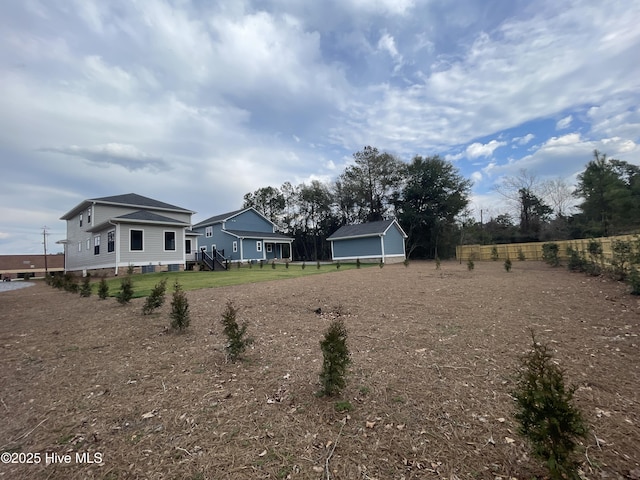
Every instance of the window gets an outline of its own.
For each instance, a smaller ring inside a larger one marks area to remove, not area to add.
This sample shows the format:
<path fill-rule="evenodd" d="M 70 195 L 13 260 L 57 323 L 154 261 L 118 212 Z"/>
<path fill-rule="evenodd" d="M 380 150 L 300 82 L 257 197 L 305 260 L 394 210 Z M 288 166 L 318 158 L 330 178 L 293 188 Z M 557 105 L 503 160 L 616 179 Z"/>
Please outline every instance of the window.
<path fill-rule="evenodd" d="M 192 252 L 192 246 L 191 239 L 186 239 L 185 242 L 185 253 L 187 254 L 191 254 Z"/>
<path fill-rule="evenodd" d="M 273 252 L 272 251 L 272 246 L 274 246 L 270 243 L 269 243 L 267 244 L 266 245 L 266 251 L 269 253 Z"/>
<path fill-rule="evenodd" d="M 82 227 L 83 225 L 83 216 L 82 212 L 79 216 L 79 226 Z"/>
<path fill-rule="evenodd" d="M 90 250 L 91 248 L 91 240 L 89 237 L 86 241 L 86 250 Z"/>
<path fill-rule="evenodd" d="M 232 245 L 232 249 L 234 253 L 237 253 L 238 249 L 238 242 L 236 241 L 234 241 Z"/>
<path fill-rule="evenodd" d="M 167 251 L 175 251 L 176 249 L 176 233 L 171 231 L 165 231 L 164 234 L 164 249 Z"/>
<path fill-rule="evenodd" d="M 94 237 L 94 255 L 99 255 L 100 253 L 100 236 L 98 235 Z"/>
<path fill-rule="evenodd" d="M 213 235 L 213 227 L 211 226 L 207 227 L 206 226 L 205 233 L 205 237 L 212 237 Z"/>
<path fill-rule="evenodd" d="M 87 224 L 90 225 L 91 225 L 91 219 L 92 209 L 90 206 L 87 210 Z"/>
<path fill-rule="evenodd" d="M 107 232 L 107 253 L 111 253 L 115 251 L 115 232 L 114 230 Z"/>
<path fill-rule="evenodd" d="M 78 252 L 81 252 L 82 250 L 82 242 L 78 242 Z"/>
<path fill-rule="evenodd" d="M 143 230 L 130 230 L 130 251 L 143 251 Z"/>
<path fill-rule="evenodd" d="M 256 244 L 256 251 L 258 252 L 262 252 L 262 243 L 261 241 L 257 241 Z"/>

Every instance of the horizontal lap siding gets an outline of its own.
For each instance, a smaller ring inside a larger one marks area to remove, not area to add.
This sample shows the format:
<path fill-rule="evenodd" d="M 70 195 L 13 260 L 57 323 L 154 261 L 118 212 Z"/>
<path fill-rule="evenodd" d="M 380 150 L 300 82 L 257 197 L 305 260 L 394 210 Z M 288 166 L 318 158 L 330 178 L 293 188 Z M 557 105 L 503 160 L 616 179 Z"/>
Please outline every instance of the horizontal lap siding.
<path fill-rule="evenodd" d="M 402 255 L 405 253 L 404 246 L 404 238 L 395 226 L 393 224 L 384 237 L 384 243 L 385 255 Z"/>
<path fill-rule="evenodd" d="M 225 230 L 239 230 L 273 233 L 273 225 L 268 221 L 252 211 L 247 211 L 225 222 Z"/>
<path fill-rule="evenodd" d="M 148 226 L 140 227 L 125 225 L 121 225 L 120 230 L 120 264 L 129 264 L 140 265 L 152 263 L 156 264 L 159 262 L 163 264 L 172 263 L 182 263 L 184 256 L 184 230 L 159 226 Z M 143 230 L 143 251 L 130 251 L 130 230 Z M 174 231 L 176 234 L 176 251 L 164 251 L 164 231 Z"/>
<path fill-rule="evenodd" d="M 367 256 L 381 256 L 381 248 L 380 237 L 376 236 L 377 237 L 370 237 L 353 239 L 339 240 L 334 241 L 333 254 L 335 258 L 345 257 L 350 258 L 355 258 Z"/>

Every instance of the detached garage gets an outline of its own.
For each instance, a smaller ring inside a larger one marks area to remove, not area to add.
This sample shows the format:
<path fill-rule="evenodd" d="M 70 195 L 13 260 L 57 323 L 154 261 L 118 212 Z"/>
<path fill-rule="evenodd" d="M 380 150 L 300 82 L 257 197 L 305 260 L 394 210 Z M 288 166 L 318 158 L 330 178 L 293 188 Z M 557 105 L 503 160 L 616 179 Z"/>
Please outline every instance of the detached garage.
<path fill-rule="evenodd" d="M 332 259 L 335 261 L 354 260 L 358 259 L 363 260 L 377 261 L 381 259 L 385 263 L 401 262 L 405 260 L 405 240 L 407 236 L 395 219 L 343 226 L 326 239 L 331 242 Z"/>

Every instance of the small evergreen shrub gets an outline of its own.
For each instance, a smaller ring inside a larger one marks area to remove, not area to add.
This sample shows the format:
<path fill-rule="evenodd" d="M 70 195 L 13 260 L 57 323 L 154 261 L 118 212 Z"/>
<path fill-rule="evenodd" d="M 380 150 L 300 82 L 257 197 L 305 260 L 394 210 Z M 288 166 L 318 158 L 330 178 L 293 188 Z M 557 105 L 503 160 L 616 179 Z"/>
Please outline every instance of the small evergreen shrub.
<path fill-rule="evenodd" d="M 128 264 L 130 265 L 127 268 L 127 275 L 133 275 L 134 271 L 134 266 L 132 264 Z"/>
<path fill-rule="evenodd" d="M 507 257 L 504 263 L 504 268 L 507 273 L 509 273 L 511 270 L 512 266 L 512 262 L 509 257 Z"/>
<path fill-rule="evenodd" d="M 109 286 L 105 278 L 106 277 L 102 277 L 98 286 L 98 295 L 101 300 L 103 300 L 107 298 L 109 293 Z"/>
<path fill-rule="evenodd" d="M 614 278 L 618 280 L 625 280 L 628 272 L 627 271 L 634 256 L 632 241 L 614 240 L 611 245 L 612 251 L 612 273 Z"/>
<path fill-rule="evenodd" d="M 336 266 L 337 269 L 339 270 L 341 266 L 340 261 L 337 261 Z"/>
<path fill-rule="evenodd" d="M 285 261 L 285 269 L 288 269 L 289 267 L 289 261 L 287 261 L 289 260 Z"/>
<path fill-rule="evenodd" d="M 587 267 L 587 263 L 585 258 L 583 254 L 577 250 L 567 246 L 567 251 L 569 258 L 567 265 L 568 270 L 573 271 L 581 272 L 585 272 Z"/>
<path fill-rule="evenodd" d="M 350 363 L 350 356 L 347 344 L 347 331 L 344 323 L 342 319 L 338 318 L 332 321 L 325 333 L 324 339 L 320 343 L 321 348 L 323 355 L 323 361 L 322 370 L 320 374 L 320 379 L 322 388 L 319 394 L 329 396 L 337 394 L 346 386 L 346 378 L 347 368 Z"/>
<path fill-rule="evenodd" d="M 525 261 L 526 259 L 526 257 L 522 249 L 520 247 L 517 252 L 517 255 L 518 261 Z"/>
<path fill-rule="evenodd" d="M 262 269 L 264 265 L 264 261 L 262 259 L 259 261 L 259 265 L 260 269 Z"/>
<path fill-rule="evenodd" d="M 356 261 L 356 265 L 357 269 L 360 269 L 361 267 L 361 262 L 359 258 L 357 258 Z"/>
<path fill-rule="evenodd" d="M 275 260 L 272 260 L 271 265 L 272 269 L 276 270 L 274 269 L 276 269 L 276 265 Z"/>
<path fill-rule="evenodd" d="M 145 303 L 142 310 L 143 315 L 148 315 L 152 313 L 163 305 L 165 301 L 166 285 L 168 279 L 164 278 L 155 285 L 150 294 L 146 299 Z"/>
<path fill-rule="evenodd" d="M 180 332 L 184 331 L 190 325 L 190 317 L 188 300 L 185 293 L 178 282 L 176 281 L 174 285 L 174 290 L 172 299 L 170 316 L 171 320 L 171 328 Z"/>
<path fill-rule="evenodd" d="M 77 294 L 79 291 L 79 285 L 76 277 L 69 273 L 64 274 L 63 286 L 64 290 L 68 292 Z"/>
<path fill-rule="evenodd" d="M 436 270 L 440 270 L 441 266 L 441 262 L 438 256 L 435 257 L 435 262 Z"/>
<path fill-rule="evenodd" d="M 252 269 L 253 265 L 253 261 L 252 260 L 248 260 L 248 265 L 249 269 Z"/>
<path fill-rule="evenodd" d="M 90 281 L 90 274 L 87 274 L 83 279 L 79 292 L 81 297 L 90 297 L 92 293 L 92 287 Z"/>
<path fill-rule="evenodd" d="M 306 267 L 306 263 L 303 261 L 301 265 L 301 268 L 303 271 Z"/>
<path fill-rule="evenodd" d="M 468 271 L 473 271 L 475 266 L 474 261 L 471 259 L 469 259 L 467 263 L 467 264 Z"/>
<path fill-rule="evenodd" d="M 560 264 L 559 257 L 559 249 L 558 244 L 551 242 L 542 244 L 543 256 L 543 260 L 548 264 L 556 268 Z"/>
<path fill-rule="evenodd" d="M 30 272 L 26 272 L 23 277 L 23 280 L 26 281 L 30 280 L 31 276 L 32 276 Z"/>
<path fill-rule="evenodd" d="M 120 290 L 116 295 L 116 300 L 122 305 L 129 303 L 133 296 L 133 286 L 131 276 L 127 275 L 127 276 L 123 277 L 121 281 Z"/>
<path fill-rule="evenodd" d="M 491 250 L 491 258 L 493 261 L 497 261 L 499 258 L 499 256 L 497 246 L 493 246 Z"/>
<path fill-rule="evenodd" d="M 231 301 L 227 301 L 225 309 L 222 315 L 222 319 L 223 331 L 227 339 L 225 347 L 227 358 L 233 362 L 239 359 L 249 345 L 254 342 L 252 338 L 247 337 L 246 333 L 248 325 L 245 321 L 242 325 L 238 325 L 237 318 L 238 311 Z"/>
<path fill-rule="evenodd" d="M 409 266 L 409 259 L 407 258 L 406 257 L 403 261 L 403 263 L 405 267 L 405 268 Z"/>
<path fill-rule="evenodd" d="M 630 270 L 629 274 L 627 278 L 627 282 L 631 287 L 631 295 L 640 295 L 640 272 L 634 265 Z"/>
<path fill-rule="evenodd" d="M 382 268 L 384 267 L 384 262 L 382 258 L 381 258 L 379 262 L 379 267 Z"/>
<path fill-rule="evenodd" d="M 519 431 L 531 444 L 533 455 L 546 463 L 552 479 L 557 480 L 567 478 L 574 479 L 578 478 L 576 465 L 572 458 L 578 439 L 585 436 L 587 431 L 580 411 L 572 404 L 575 387 L 565 388 L 564 373 L 552 360 L 552 356 L 547 347 L 537 342 L 532 333 L 533 344 L 531 351 L 524 355 L 517 373 L 515 390 L 512 394 L 516 402 L 515 418 L 519 423 Z"/>
<path fill-rule="evenodd" d="M 316 262 L 317 269 L 320 269 L 321 267 L 320 261 L 318 259 Z"/>

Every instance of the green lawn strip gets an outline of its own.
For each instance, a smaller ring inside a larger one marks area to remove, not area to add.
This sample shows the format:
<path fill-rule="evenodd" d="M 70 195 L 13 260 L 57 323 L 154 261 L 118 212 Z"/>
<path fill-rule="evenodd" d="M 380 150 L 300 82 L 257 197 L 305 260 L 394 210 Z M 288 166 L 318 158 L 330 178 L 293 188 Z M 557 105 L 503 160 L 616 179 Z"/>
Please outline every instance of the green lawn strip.
<path fill-rule="evenodd" d="M 133 298 L 147 297 L 156 284 L 163 278 L 167 277 L 167 294 L 171 293 L 175 281 L 179 282 L 184 291 L 219 287 L 293 278 L 317 274 L 348 270 L 357 268 L 355 263 L 341 263 L 339 270 L 335 264 L 322 265 L 318 270 L 316 263 L 310 262 L 302 269 L 301 264 L 290 264 L 288 269 L 282 264 L 277 264 L 274 270 L 270 264 L 266 264 L 261 268 L 256 264 L 250 268 L 245 265 L 239 269 L 233 264 L 228 271 L 201 271 L 165 272 L 145 274 L 136 274 L 132 276 L 134 294 Z M 109 287 L 109 296 L 114 297 L 120 289 L 122 274 L 118 277 L 107 279 Z M 362 263 L 361 268 L 378 265 L 373 263 L 369 264 Z M 93 288 L 97 292 L 97 284 Z"/>

